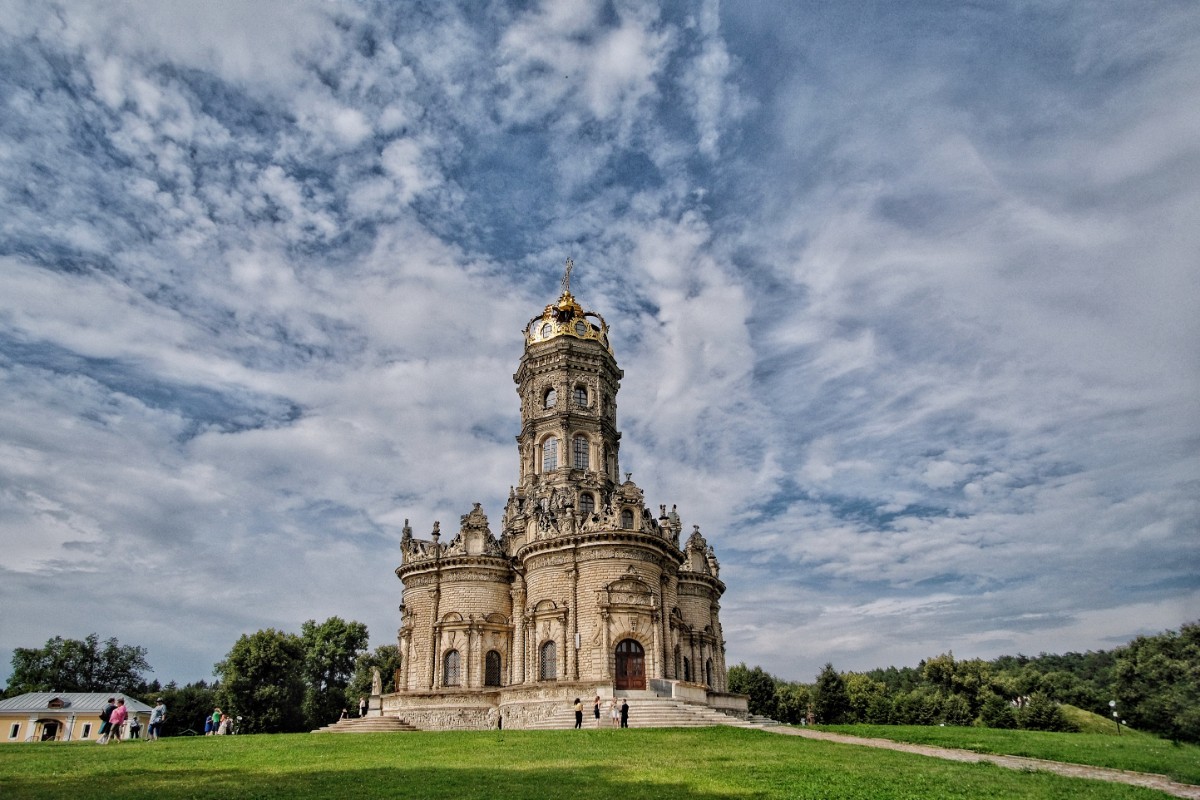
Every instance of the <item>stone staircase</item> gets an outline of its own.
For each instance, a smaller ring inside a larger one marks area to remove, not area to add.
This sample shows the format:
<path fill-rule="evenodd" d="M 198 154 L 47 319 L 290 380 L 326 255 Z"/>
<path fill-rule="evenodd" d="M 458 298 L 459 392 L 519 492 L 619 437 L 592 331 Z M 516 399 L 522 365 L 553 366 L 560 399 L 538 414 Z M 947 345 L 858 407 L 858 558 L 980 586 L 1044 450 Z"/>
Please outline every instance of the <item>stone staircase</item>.
<path fill-rule="evenodd" d="M 722 713 L 706 706 L 689 704 L 677 699 L 659 697 L 653 692 L 630 692 L 618 694 L 618 707 L 623 698 L 629 703 L 629 728 L 638 728 L 727 726 L 749 728 L 762 728 L 780 725 L 776 721 L 763 717 L 754 717 L 743 719 Z M 562 710 L 556 710 L 554 715 L 527 726 L 531 730 L 574 729 L 574 712 L 570 704 L 563 704 Z M 595 728 L 596 724 L 591 703 L 584 703 L 584 728 Z M 600 729 L 613 728 L 606 701 L 601 708 Z"/>
<path fill-rule="evenodd" d="M 361 718 L 357 717 L 342 719 L 333 724 L 314 730 L 313 733 L 387 733 L 415 731 L 419 729 L 396 717 L 388 716 L 369 716 Z"/>

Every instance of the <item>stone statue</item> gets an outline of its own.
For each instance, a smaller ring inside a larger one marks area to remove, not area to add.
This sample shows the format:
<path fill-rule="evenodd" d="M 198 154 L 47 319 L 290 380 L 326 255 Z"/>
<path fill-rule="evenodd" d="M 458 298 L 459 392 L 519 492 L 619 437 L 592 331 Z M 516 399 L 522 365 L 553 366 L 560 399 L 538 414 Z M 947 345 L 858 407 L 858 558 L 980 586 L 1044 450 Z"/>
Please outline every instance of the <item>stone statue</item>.
<path fill-rule="evenodd" d="M 379 668 L 372 666 L 372 696 L 378 696 L 382 695 L 382 682 Z"/>

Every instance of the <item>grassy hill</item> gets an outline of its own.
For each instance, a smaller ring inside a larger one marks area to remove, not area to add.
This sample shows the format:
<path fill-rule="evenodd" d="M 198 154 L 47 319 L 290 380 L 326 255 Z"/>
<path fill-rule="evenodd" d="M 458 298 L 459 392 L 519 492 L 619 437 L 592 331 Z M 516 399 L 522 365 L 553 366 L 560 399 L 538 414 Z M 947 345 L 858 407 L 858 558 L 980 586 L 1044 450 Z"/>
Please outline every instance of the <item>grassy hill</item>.
<path fill-rule="evenodd" d="M 318 798 L 325 797 L 500 798 L 521 797 L 611 800 L 615 797 L 636 798 L 915 798 L 1162 798 L 1160 794 L 1145 789 L 1033 772 L 1010 771 L 986 764 L 965 764 L 882 750 L 870 750 L 741 728 L 566 731 L 204 737 L 98 746 L 93 743 L 16 744 L 0 747 L 0 797 L 29 798 L 119 796 L 123 798 Z"/>

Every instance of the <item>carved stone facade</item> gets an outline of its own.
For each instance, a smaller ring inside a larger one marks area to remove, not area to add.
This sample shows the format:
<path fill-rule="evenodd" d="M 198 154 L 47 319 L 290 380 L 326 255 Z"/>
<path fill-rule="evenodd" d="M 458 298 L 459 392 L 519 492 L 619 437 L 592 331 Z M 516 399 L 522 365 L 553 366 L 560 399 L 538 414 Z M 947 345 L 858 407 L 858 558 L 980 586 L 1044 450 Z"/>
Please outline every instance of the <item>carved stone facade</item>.
<path fill-rule="evenodd" d="M 511 488 L 497 538 L 479 504 L 461 518 L 458 532 L 445 543 L 437 521 L 427 538 L 415 538 L 407 520 L 402 535 L 402 564 L 395 570 L 403 585 L 396 694 L 384 697 L 383 712 L 397 714 L 421 728 L 487 727 L 499 713 L 507 727 L 519 727 L 547 716 L 570 696 L 587 697 L 678 685 L 704 689 L 717 705 L 728 706 L 724 644 L 718 603 L 724 590 L 716 556 L 696 527 L 681 547 L 682 524 L 676 511 L 660 504 L 657 516 L 646 506 L 642 490 L 627 475 L 620 481 L 616 399 L 622 375 L 610 348 L 608 326 L 599 314 L 584 311 L 569 291 L 569 266 L 561 296 L 526 326 L 524 352 L 515 376 L 523 426 L 518 436 L 519 482 Z"/>

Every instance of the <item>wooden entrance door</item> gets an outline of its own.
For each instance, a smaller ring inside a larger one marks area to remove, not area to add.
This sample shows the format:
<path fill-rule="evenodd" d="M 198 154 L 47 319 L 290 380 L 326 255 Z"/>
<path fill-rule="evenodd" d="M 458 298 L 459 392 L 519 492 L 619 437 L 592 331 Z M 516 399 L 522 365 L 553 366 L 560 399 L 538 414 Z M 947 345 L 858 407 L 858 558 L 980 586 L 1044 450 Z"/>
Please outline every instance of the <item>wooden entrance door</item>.
<path fill-rule="evenodd" d="M 630 639 L 624 639 L 616 647 L 616 676 L 615 689 L 645 690 L 646 686 L 644 649 L 637 641 Z"/>

